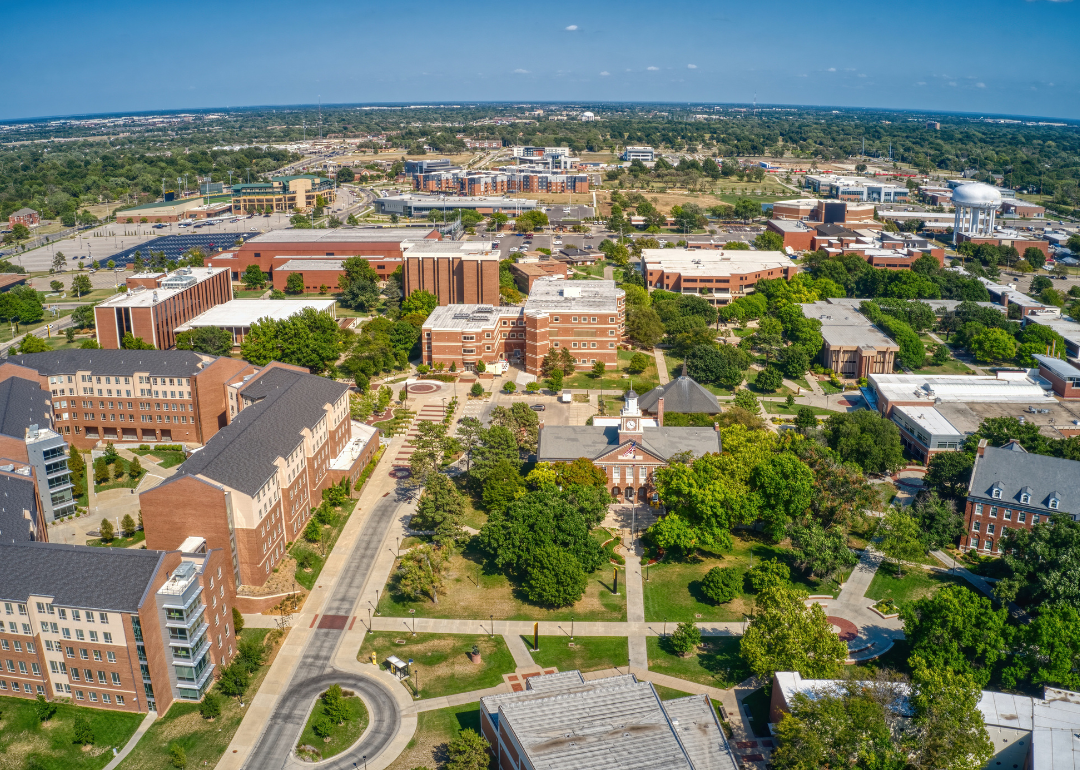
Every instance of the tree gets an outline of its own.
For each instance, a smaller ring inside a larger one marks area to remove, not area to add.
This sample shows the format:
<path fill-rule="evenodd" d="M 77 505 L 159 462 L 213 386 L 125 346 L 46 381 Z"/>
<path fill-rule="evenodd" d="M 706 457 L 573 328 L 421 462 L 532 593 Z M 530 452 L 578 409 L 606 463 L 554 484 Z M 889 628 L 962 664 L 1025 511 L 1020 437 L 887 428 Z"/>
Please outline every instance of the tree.
<path fill-rule="evenodd" d="M 294 365 L 307 367 L 313 374 L 319 374 L 331 368 L 340 356 L 343 348 L 341 333 L 336 321 L 327 314 L 319 312 L 312 308 L 307 308 L 287 319 L 277 320 L 267 318 L 253 323 L 241 346 L 241 356 L 256 366 L 263 366 L 274 360 Z M 372 321 L 365 325 L 365 329 L 376 321 Z M 412 347 L 413 341 L 409 341 L 407 346 Z"/>
<path fill-rule="evenodd" d="M 327 691 L 323 693 L 322 698 L 325 713 L 330 720 L 340 725 L 351 719 L 352 712 L 342 690 L 341 686 L 337 684 L 333 684 Z"/>
<path fill-rule="evenodd" d="M 1012 580 L 1023 593 L 1025 599 L 1035 605 L 1066 604 L 1080 611 L 1080 524 L 1067 514 L 1056 513 L 1047 521 L 1041 521 L 1029 530 L 1020 528 L 1012 529 L 999 542 L 1005 561 L 1012 573 Z"/>
<path fill-rule="evenodd" d="M 988 765 L 995 751 L 985 727 L 984 717 L 978 707 L 982 697 L 981 686 L 976 677 L 950 668 L 930 665 L 920 655 L 914 655 L 910 660 L 913 671 L 910 705 L 914 711 L 912 744 L 915 748 L 913 766 L 919 768 L 946 768 L 958 770 L 979 770 Z"/>
<path fill-rule="evenodd" d="M 470 728 L 462 729 L 447 745 L 447 759 L 444 770 L 487 770 L 491 761 L 488 749 L 489 745 L 486 739 Z"/>
<path fill-rule="evenodd" d="M 765 230 L 757 236 L 754 241 L 755 246 L 758 250 L 765 251 L 784 251 L 784 243 L 783 236 L 770 230 Z"/>
<path fill-rule="evenodd" d="M 984 330 L 971 339 L 970 348 L 977 361 L 985 363 L 994 362 L 1003 362 L 1012 359 L 1016 353 L 1016 341 L 1006 330 L 998 328 Z"/>
<path fill-rule="evenodd" d="M 648 307 L 627 310 L 625 328 L 627 337 L 646 348 L 653 348 L 664 337 L 664 325 L 655 309 Z"/>
<path fill-rule="evenodd" d="M 303 274 L 295 272 L 288 274 L 286 281 L 285 290 L 286 294 L 302 294 L 305 289 L 304 279 Z"/>
<path fill-rule="evenodd" d="M 109 467 L 104 457 L 98 457 L 94 462 L 94 478 L 95 484 L 103 484 L 108 482 L 109 478 Z"/>
<path fill-rule="evenodd" d="M 821 606 L 815 603 L 807 607 L 804 603 L 805 593 L 789 585 L 778 585 L 767 589 L 758 596 L 754 617 L 750 622 L 740 644 L 741 655 L 755 675 L 762 681 L 769 681 L 776 671 L 797 671 L 806 678 L 831 678 L 838 674 L 848 653 L 847 645 L 836 635 Z"/>
<path fill-rule="evenodd" d="M 51 266 L 51 272 L 63 272 L 66 268 L 66 258 L 62 251 L 57 251 L 54 255 Z"/>
<path fill-rule="evenodd" d="M 441 544 L 447 544 L 458 540 L 463 533 L 461 527 L 465 512 L 465 499 L 448 476 L 437 473 L 428 476 L 424 489 L 418 502 L 416 511 L 410 523 L 410 527 L 415 530 L 433 532 L 435 540 Z"/>
<path fill-rule="evenodd" d="M 946 585 L 933 594 L 902 606 L 900 613 L 912 654 L 918 656 L 935 669 L 945 669 L 972 676 L 980 686 L 985 686 L 990 678 L 993 667 L 1003 657 L 1005 646 L 1003 635 L 1007 614 L 1004 608 L 995 611 L 989 599 L 963 586 Z"/>
<path fill-rule="evenodd" d="M 605 372 L 606 368 L 605 362 L 601 360 L 597 360 L 592 367 L 592 376 L 598 378 L 602 377 Z"/>
<path fill-rule="evenodd" d="M 743 575 L 735 568 L 712 567 L 705 575 L 701 582 L 701 590 L 704 595 L 715 603 L 720 604 L 732 601 L 737 596 L 741 594 L 743 583 Z"/>
<path fill-rule="evenodd" d="M 847 537 L 842 528 L 835 525 L 827 529 L 817 520 L 808 517 L 790 527 L 790 533 L 792 544 L 796 551 L 798 565 L 810 571 L 814 575 L 832 578 L 841 569 L 854 566 L 858 560 L 855 554 L 847 545 Z"/>
<path fill-rule="evenodd" d="M 925 544 L 930 547 L 948 547 L 956 544 L 957 540 L 965 533 L 965 521 L 963 515 L 959 514 L 952 500 L 940 497 L 936 492 L 932 491 L 920 495 L 912 507 L 912 515 L 919 529 L 923 534 Z"/>
<path fill-rule="evenodd" d="M 439 304 L 438 298 L 431 293 L 423 290 L 414 290 L 401 304 L 401 312 L 404 317 L 415 313 L 423 317 L 421 320 L 425 320 L 434 310 Z"/>
<path fill-rule="evenodd" d="M 232 609 L 232 614 L 233 628 L 236 634 L 238 634 L 243 631 L 245 624 L 243 617 L 239 610 L 234 606 Z"/>
<path fill-rule="evenodd" d="M 511 380 L 506 380 L 503 385 L 502 389 L 505 393 L 510 394 L 514 393 L 516 390 L 516 384 Z"/>
<path fill-rule="evenodd" d="M 931 457 L 924 480 L 926 487 L 935 490 L 939 495 L 957 499 L 965 497 L 967 493 L 967 486 L 974 461 L 974 454 L 967 452 L 938 452 Z"/>
<path fill-rule="evenodd" d="M 221 674 L 217 683 L 218 690 L 225 696 L 239 698 L 243 696 L 250 683 L 247 668 L 238 661 L 237 661 L 221 669 Z"/>
<path fill-rule="evenodd" d="M 879 541 L 879 548 L 886 556 L 896 561 L 898 577 L 902 578 L 903 561 L 915 561 L 925 553 L 926 547 L 922 531 L 913 517 L 902 509 L 891 506 L 879 523 L 875 533 Z"/>
<path fill-rule="evenodd" d="M 324 741 L 328 741 L 333 730 L 333 723 L 326 714 L 322 714 L 315 719 L 312 724 L 312 729 L 316 736 L 324 739 Z"/>
<path fill-rule="evenodd" d="M 262 288 L 266 285 L 267 278 L 261 269 L 257 264 L 251 264 L 246 267 L 240 278 L 246 289 L 250 290 L 254 290 Z"/>
<path fill-rule="evenodd" d="M 504 459 L 495 464 L 488 474 L 483 486 L 482 498 L 485 506 L 489 511 L 501 511 L 524 492 L 524 483 L 518 469 L 518 464 Z"/>
<path fill-rule="evenodd" d="M 52 280 L 49 285 L 52 292 L 59 292 L 63 290 L 64 286 L 62 282 L 58 280 Z"/>
<path fill-rule="evenodd" d="M 748 221 L 761 215 L 761 205 L 747 198 L 740 198 L 734 205 L 734 216 L 738 219 Z"/>
<path fill-rule="evenodd" d="M 190 331 L 181 332 L 176 335 L 176 348 L 182 350 L 192 350 L 214 356 L 227 356 L 232 352 L 233 344 L 233 338 L 232 333 L 220 327 L 207 326 L 205 327 L 198 327 Z"/>
<path fill-rule="evenodd" d="M 520 464 L 520 450 L 516 439 L 510 430 L 502 426 L 494 426 L 486 430 L 478 428 L 469 428 L 476 431 L 475 441 L 468 466 L 469 477 L 476 489 L 480 490 L 492 468 L 503 458 Z M 462 436 L 463 446 L 467 447 L 469 442 Z M 459 437 L 464 432 L 459 429 Z"/>
<path fill-rule="evenodd" d="M 767 392 L 774 392 L 782 386 L 783 378 L 782 372 L 776 367 L 769 365 L 757 373 L 755 380 L 755 385 L 761 390 Z"/>
<path fill-rule="evenodd" d="M 45 340 L 27 332 L 19 346 L 19 352 L 24 354 L 31 353 L 38 353 L 50 351 L 52 348 Z"/>
<path fill-rule="evenodd" d="M 684 658 L 696 649 L 701 643 L 701 635 L 700 631 L 694 623 L 690 621 L 686 621 L 678 624 L 675 630 L 666 641 L 668 646 L 675 652 Z"/>
<path fill-rule="evenodd" d="M 57 710 L 57 706 L 52 702 L 47 700 L 40 694 L 36 696 L 35 711 L 38 720 L 43 723 L 49 721 L 55 714 Z"/>
<path fill-rule="evenodd" d="M 485 393 L 483 385 L 478 381 L 471 386 L 470 391 L 470 395 L 476 398 L 482 397 Z"/>
<path fill-rule="evenodd" d="M 410 458 L 410 470 L 413 478 L 421 485 L 426 485 L 429 476 L 441 468 L 447 457 L 456 446 L 456 442 L 448 433 L 448 427 L 444 422 L 420 421 L 416 428 L 417 433 L 413 441 L 415 449 Z"/>
<path fill-rule="evenodd" d="M 627 368 L 628 373 L 639 374 L 647 368 L 649 363 L 649 357 L 643 353 L 637 352 L 632 356 Z"/>
<path fill-rule="evenodd" d="M 861 410 L 853 413 L 840 413 L 832 415 L 825 421 L 824 430 L 829 448 L 835 451 L 843 461 L 855 463 L 867 473 L 894 472 L 903 466 L 903 452 L 898 428 L 894 422 L 879 415 L 876 411 Z"/>
<path fill-rule="evenodd" d="M 438 593 L 443 586 L 448 556 L 445 549 L 426 544 L 412 549 L 401 558 L 397 573 L 397 588 L 407 598 L 415 600 L 426 594 L 436 605 L 438 602 Z"/>
<path fill-rule="evenodd" d="M 95 318 L 94 307 L 91 305 L 81 305 L 74 310 L 70 316 L 73 324 L 81 329 L 91 329 L 95 327 Z"/>
<path fill-rule="evenodd" d="M 562 607 L 571 606 L 581 599 L 587 586 L 587 576 L 576 558 L 551 544 L 547 544 L 539 548 L 530 558 L 523 585 L 527 598 L 535 604 L 547 607 Z"/>
<path fill-rule="evenodd" d="M 146 342 L 140 337 L 136 337 L 130 332 L 125 332 L 121 340 L 121 348 L 127 350 L 153 350 L 154 346 Z"/>
<path fill-rule="evenodd" d="M 785 563 L 776 559 L 760 560 L 747 573 L 751 586 L 755 592 L 760 593 L 772 588 L 790 584 L 790 569 Z"/>
<path fill-rule="evenodd" d="M 1037 271 L 1045 265 L 1046 261 L 1046 257 L 1042 250 L 1036 247 L 1028 247 L 1025 251 L 1023 255 L 1024 260 L 1029 264 L 1032 269 Z"/>
<path fill-rule="evenodd" d="M 1038 615 L 1027 624 L 1009 627 L 1008 639 L 1014 654 L 1010 658 L 1010 663 L 1001 673 L 1006 686 L 1015 687 L 1021 683 L 1041 684 L 1076 691 L 1080 686 L 1080 614 L 1074 607 L 1064 604 L 1052 604 L 1040 608 Z"/>
<path fill-rule="evenodd" d="M 173 767 L 182 770 L 187 767 L 187 762 L 186 753 L 183 747 L 179 744 L 175 742 L 169 745 L 168 752 L 170 761 Z"/>
<path fill-rule="evenodd" d="M 143 475 L 144 470 L 137 455 L 128 463 L 128 475 L 132 480 L 136 480 Z"/>
<path fill-rule="evenodd" d="M 85 275 L 77 275 L 73 277 L 71 285 L 71 291 L 75 293 L 76 297 L 79 297 L 92 291 L 92 285 L 89 277 Z"/>
<path fill-rule="evenodd" d="M 756 413 L 759 411 L 760 407 L 757 399 L 752 392 L 745 388 L 742 388 L 735 391 L 734 398 L 732 403 L 736 406 L 751 412 Z"/>
<path fill-rule="evenodd" d="M 804 434 L 806 430 L 817 427 L 818 423 L 817 417 L 811 407 L 804 406 L 798 409 L 794 423 Z"/>
<path fill-rule="evenodd" d="M 212 721 L 221 714 L 222 707 L 220 698 L 215 692 L 207 692 L 199 706 L 199 711 L 201 716 L 208 721 Z"/>
<path fill-rule="evenodd" d="M 101 542 L 108 543 L 115 539 L 115 531 L 112 523 L 107 518 L 103 518 L 99 529 L 100 533 Z"/>
<path fill-rule="evenodd" d="M 760 518 L 764 520 L 766 533 L 774 540 L 778 542 L 784 539 L 788 524 L 804 513 L 809 506 L 813 495 L 814 477 L 808 466 L 790 453 L 774 454 L 753 469 L 751 480 L 755 493 Z"/>

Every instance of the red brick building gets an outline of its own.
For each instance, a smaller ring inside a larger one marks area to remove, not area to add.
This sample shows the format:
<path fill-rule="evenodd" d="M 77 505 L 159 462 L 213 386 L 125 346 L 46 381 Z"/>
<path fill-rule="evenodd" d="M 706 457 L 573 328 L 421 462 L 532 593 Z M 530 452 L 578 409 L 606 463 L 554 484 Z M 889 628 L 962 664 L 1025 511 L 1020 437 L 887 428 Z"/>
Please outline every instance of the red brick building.
<path fill-rule="evenodd" d="M 95 306 L 96 335 L 98 343 L 105 349 L 120 349 L 124 335 L 128 332 L 161 350 L 173 347 L 175 343 L 175 328 L 202 313 L 232 299 L 232 288 L 228 271 L 219 267 L 191 267 L 180 269 L 171 273 L 144 273 L 131 276 L 128 280 L 128 291 L 115 296 Z"/>
<path fill-rule="evenodd" d="M 782 252 L 726 250 L 690 250 L 684 249 L 642 249 L 642 266 L 647 288 L 699 295 L 714 305 L 723 306 L 740 297 L 752 292 L 757 281 L 763 279 L 789 279 L 799 272 L 800 267 Z"/>
<path fill-rule="evenodd" d="M 624 335 L 625 309 L 625 293 L 611 281 L 574 282 L 548 279 L 536 281 L 524 307 L 485 305 L 451 305 L 437 308 L 425 322 L 422 333 L 422 361 L 429 365 L 454 363 L 457 367 L 472 371 L 480 359 L 489 365 L 497 361 L 508 361 L 520 366 L 529 374 L 539 374 L 544 356 L 552 349 L 568 349 L 580 370 L 590 369 L 597 361 L 603 361 L 610 370 L 616 368 L 618 346 Z"/>
<path fill-rule="evenodd" d="M 436 241 L 428 240 L 405 244 L 403 248 L 404 264 L 403 297 L 419 290 L 428 291 L 437 297 L 440 305 L 471 304 L 500 304 L 500 252 L 489 241 Z"/>
<path fill-rule="evenodd" d="M 970 242 L 976 245 L 983 244 L 988 244 L 996 246 L 1011 246 L 1017 249 L 1021 257 L 1028 248 L 1036 248 L 1043 252 L 1044 256 L 1049 257 L 1049 242 L 1045 240 L 1015 237 L 984 237 L 974 236 L 961 232 L 956 232 L 956 245 L 966 242 Z"/>
<path fill-rule="evenodd" d="M 558 260 L 547 258 L 546 254 L 543 259 L 533 262 L 519 262 L 511 264 L 509 269 L 519 290 L 524 294 L 528 294 L 538 279 L 555 277 L 565 279 L 568 275 L 568 268 L 566 263 Z"/>
<path fill-rule="evenodd" d="M 29 227 L 33 227 L 40 224 L 40 214 L 35 210 L 23 207 L 9 215 L 9 228 L 19 224 Z"/>
<path fill-rule="evenodd" d="M 1065 360 L 1045 355 L 1033 355 L 1039 367 L 1039 375 L 1051 383 L 1053 392 L 1062 399 L 1071 400 L 1080 399 L 1080 367 L 1075 359 Z"/>

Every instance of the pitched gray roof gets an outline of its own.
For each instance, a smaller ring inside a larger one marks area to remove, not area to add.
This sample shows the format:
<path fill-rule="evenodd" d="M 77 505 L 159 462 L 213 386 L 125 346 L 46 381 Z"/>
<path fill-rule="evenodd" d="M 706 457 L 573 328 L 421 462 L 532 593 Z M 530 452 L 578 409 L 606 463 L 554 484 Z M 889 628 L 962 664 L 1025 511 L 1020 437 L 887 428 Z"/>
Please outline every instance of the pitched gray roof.
<path fill-rule="evenodd" d="M 983 456 L 977 456 L 970 483 L 969 498 L 986 504 L 1015 505 L 1046 514 L 1057 512 L 1080 513 L 1080 462 L 1028 453 L 1019 448 L 1019 444 L 1008 444 L 1002 448 L 986 447 Z M 1051 509 L 1048 504 L 1053 494 L 1058 494 L 1060 502 L 1057 509 Z M 1030 487 L 1030 502 L 1021 503 L 1021 492 Z M 999 485 L 1002 491 L 1000 498 L 994 498 L 992 492 L 995 485 Z"/>
<path fill-rule="evenodd" d="M 24 512 L 29 511 L 32 518 L 37 516 L 37 498 L 35 491 L 33 478 L 0 473 L 0 543 L 26 542 L 31 539 L 31 527 L 33 522 L 25 517 Z"/>
<path fill-rule="evenodd" d="M 51 395 L 40 387 L 39 383 L 30 381 L 19 377 L 12 377 L 0 383 L 0 434 L 12 436 L 24 441 L 26 429 L 35 424 L 43 428 L 51 426 L 50 412 L 47 402 Z"/>
<path fill-rule="evenodd" d="M 213 436 L 203 449 L 196 452 L 179 468 L 179 474 L 199 475 L 247 494 L 253 494 L 261 488 L 274 471 L 273 463 L 280 457 L 287 457 L 301 441 L 301 430 L 315 426 L 325 413 L 324 404 L 334 403 L 348 390 L 348 386 L 323 377 L 275 367 L 249 382 L 241 391 L 242 398 L 257 401 L 242 410 L 232 422 Z"/>
<path fill-rule="evenodd" d="M 618 426 L 545 426 L 540 432 L 537 460 L 541 462 L 571 461 L 581 457 L 593 460 L 620 447 Z M 644 428 L 640 445 L 645 450 L 665 460 L 680 452 L 689 450 L 696 456 L 722 451 L 720 433 L 712 428 L 690 427 L 666 427 L 662 428 Z"/>
<path fill-rule="evenodd" d="M 641 397 L 638 404 L 642 410 L 653 414 L 657 413 L 659 398 L 664 397 L 664 412 L 685 413 L 718 414 L 722 412 L 715 396 L 689 376 L 683 375 L 662 386 L 658 386 Z"/>
<path fill-rule="evenodd" d="M 9 361 L 35 370 L 44 375 L 71 374 L 80 371 L 90 371 L 103 374 L 130 376 L 137 372 L 148 372 L 154 375 L 189 377 L 196 375 L 203 361 L 212 361 L 213 358 L 192 351 L 170 350 L 91 350 L 74 349 L 10 356 Z"/>
<path fill-rule="evenodd" d="M 16 602 L 25 602 L 31 594 L 49 597 L 58 605 L 107 611 L 136 612 L 164 556 L 164 552 L 151 550 L 108 548 L 29 542 L 0 545 L 0 599 Z"/>

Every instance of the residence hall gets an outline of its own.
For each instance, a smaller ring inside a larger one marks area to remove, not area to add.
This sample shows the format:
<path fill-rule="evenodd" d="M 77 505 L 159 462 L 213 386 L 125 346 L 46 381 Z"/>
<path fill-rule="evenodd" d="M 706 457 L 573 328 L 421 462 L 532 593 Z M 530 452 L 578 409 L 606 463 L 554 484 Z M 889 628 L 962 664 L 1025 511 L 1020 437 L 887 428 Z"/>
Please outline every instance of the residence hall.
<path fill-rule="evenodd" d="M 708 249 L 694 250 L 677 248 L 673 249 L 642 249 L 641 263 L 646 285 L 649 289 L 661 289 L 677 293 L 698 295 L 714 306 L 721 306 L 752 292 L 757 281 L 763 279 L 791 278 L 801 269 L 783 252 Z"/>
<path fill-rule="evenodd" d="M 0 696 L 69 700 L 78 706 L 142 713 L 153 711 L 163 715 L 174 701 L 199 701 L 215 680 L 215 673 L 232 661 L 238 648 L 232 625 L 233 592 L 228 579 L 228 560 L 223 550 L 208 549 L 203 538 L 190 537 L 172 551 L 92 547 L 42 543 L 0 543 L 0 657 L 5 665 L 0 672 Z"/>
<path fill-rule="evenodd" d="M 523 307 L 473 304 L 437 307 L 424 323 L 422 331 L 422 359 L 428 366 L 453 364 L 470 371 L 475 370 L 477 360 L 489 365 L 497 361 L 510 361 L 530 374 L 539 375 L 543 359 L 549 350 L 569 349 L 579 370 L 587 370 L 600 360 L 611 370 L 617 366 L 617 352 L 624 333 L 625 311 L 625 292 L 612 281 L 568 281 L 548 278 L 536 281 Z"/>
<path fill-rule="evenodd" d="M 174 330 L 176 334 L 201 328 L 209 327 L 224 329 L 232 335 L 234 349 L 242 344 L 252 325 L 264 319 L 279 321 L 293 317 L 308 308 L 336 319 L 336 301 L 332 299 L 265 300 L 261 299 L 235 299 L 217 306 L 180 325 Z"/>
<path fill-rule="evenodd" d="M 979 442 L 969 484 L 965 509 L 966 533 L 961 539 L 961 549 L 988 554 L 1000 554 L 1000 539 L 1008 529 L 1031 529 L 1033 525 L 1047 521 L 1055 514 L 1064 513 L 1075 519 L 1080 512 L 1080 462 L 1028 453 L 1015 439 L 1000 447 L 990 447 L 984 439 Z"/>
<path fill-rule="evenodd" d="M 700 694 L 662 701 L 653 685 L 630 674 L 586 680 L 578 670 L 529 676 L 518 691 L 485 696 L 480 699 L 480 730 L 490 745 L 498 770 L 648 770 L 659 767 L 668 770 L 736 770 L 739 766 L 708 696 Z"/>
<path fill-rule="evenodd" d="M 249 213 L 260 211 L 288 212 L 294 210 L 306 210 L 314 208 L 317 204 L 317 198 L 322 197 L 325 205 L 333 202 L 336 197 L 335 181 L 312 175 L 273 176 L 269 182 L 235 184 L 231 189 L 233 213 Z"/>
<path fill-rule="evenodd" d="M 120 349 L 126 332 L 163 351 L 175 346 L 175 328 L 200 314 L 233 298 L 228 270 L 212 267 L 184 267 L 170 273 L 137 273 L 127 279 L 127 292 L 118 294 L 98 304 L 94 309 L 97 342 L 103 349 L 112 350 Z"/>
<path fill-rule="evenodd" d="M 585 173 L 574 173 L 548 167 L 532 166 L 508 166 L 490 170 L 445 170 L 413 175 L 414 190 L 430 193 L 444 193 L 477 196 L 511 193 L 588 193 L 590 189 L 590 176 Z"/>
<path fill-rule="evenodd" d="M 249 363 L 231 358 L 219 358 L 190 351 L 72 349 L 11 356 L 0 364 L 0 382 L 16 377 L 38 382 L 51 396 L 52 430 L 80 449 L 92 449 L 99 441 L 203 444 L 228 422 L 226 384 L 255 370 Z"/>
<path fill-rule="evenodd" d="M 568 275 L 568 268 L 565 262 L 540 254 L 540 258 L 533 261 L 520 261 L 509 265 L 510 272 L 518 289 L 524 294 L 528 294 L 537 280 L 545 278 L 559 278 L 566 279 Z"/>
<path fill-rule="evenodd" d="M 1050 382 L 1054 393 L 1059 397 L 1066 400 L 1080 400 L 1080 363 L 1075 359 L 1064 360 L 1047 355 L 1036 354 L 1031 357 L 1038 363 L 1038 372 L 1041 377 Z"/>
<path fill-rule="evenodd" d="M 657 469 L 666 466 L 673 455 L 688 451 L 696 457 L 723 451 L 719 426 L 703 427 L 673 427 L 663 425 L 663 415 L 659 413 L 655 419 L 646 419 L 638 405 L 638 396 L 632 389 L 626 392 L 624 406 L 618 418 L 594 418 L 592 426 L 540 425 L 537 456 L 537 462 L 570 462 L 582 457 L 589 460 L 607 475 L 609 492 L 621 503 L 656 501 L 654 474 Z"/>
<path fill-rule="evenodd" d="M 944 249 L 922 236 L 906 233 L 888 233 L 875 228 L 865 228 L 860 225 L 849 226 L 837 223 L 813 224 L 795 220 L 774 219 L 767 222 L 766 229 L 783 236 L 785 247 L 797 251 L 824 251 L 830 255 L 856 254 L 863 257 L 872 267 L 890 269 L 909 269 L 918 258 L 928 255 L 936 259 L 940 266 L 944 266 Z"/>
<path fill-rule="evenodd" d="M 434 211 L 442 214 L 448 222 L 457 218 L 457 212 L 461 210 L 471 210 L 484 215 L 495 213 L 504 213 L 512 217 L 522 212 L 536 210 L 540 205 L 534 200 L 496 196 L 475 196 L 402 194 L 377 198 L 373 202 L 380 214 L 401 216 L 412 218 L 417 217 L 428 218 Z"/>
<path fill-rule="evenodd" d="M 898 345 L 874 325 L 862 314 L 851 308 L 820 302 L 801 304 L 805 318 L 820 320 L 823 343 L 820 360 L 823 367 L 835 371 L 838 376 L 849 379 L 860 379 L 876 373 L 889 373 L 893 371 L 895 355 L 900 351 Z"/>
<path fill-rule="evenodd" d="M 36 227 L 41 221 L 39 212 L 30 208 L 25 207 L 11 213 L 8 218 L 9 228 L 13 228 L 17 224 L 22 224 L 28 227 Z"/>
<path fill-rule="evenodd" d="M 223 549 L 228 555 L 228 579 L 240 589 L 242 611 L 257 612 L 276 604 L 279 599 L 244 596 L 243 586 L 262 587 L 284 555 L 286 545 L 298 538 L 321 499 L 321 491 L 348 478 L 353 484 L 378 447 L 378 431 L 351 421 L 346 384 L 309 374 L 305 369 L 274 363 L 228 387 L 229 423 L 181 465 L 174 476 L 140 495 L 147 547 L 170 549 L 191 533 L 200 533 L 211 547 Z"/>
<path fill-rule="evenodd" d="M 403 244 L 408 241 L 431 239 L 437 240 L 442 237 L 438 231 L 429 227 L 417 228 L 367 228 L 347 227 L 319 229 L 279 229 L 258 235 L 246 241 L 239 249 L 207 258 L 207 266 L 228 268 L 233 282 L 238 282 L 249 265 L 255 264 L 273 280 L 275 274 L 286 262 L 311 259 L 319 260 L 334 259 L 343 260 L 353 256 L 363 256 L 379 275 L 388 277 L 402 264 Z M 333 290 L 337 290 L 337 278 L 327 283 Z"/>
<path fill-rule="evenodd" d="M 500 251 L 494 243 L 489 241 L 444 241 L 427 240 L 402 243 L 404 266 L 402 294 L 406 298 L 415 291 L 426 291 L 434 295 L 442 306 L 462 304 L 500 304 Z"/>

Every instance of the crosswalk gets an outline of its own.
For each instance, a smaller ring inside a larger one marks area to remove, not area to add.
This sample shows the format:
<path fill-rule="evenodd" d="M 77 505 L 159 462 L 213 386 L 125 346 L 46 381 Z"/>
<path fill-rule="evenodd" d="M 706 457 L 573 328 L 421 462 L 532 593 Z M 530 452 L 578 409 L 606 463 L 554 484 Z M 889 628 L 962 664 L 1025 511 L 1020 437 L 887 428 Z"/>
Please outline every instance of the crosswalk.
<path fill-rule="evenodd" d="M 408 467 L 410 459 L 416 448 L 413 442 L 418 434 L 417 426 L 420 421 L 435 422 L 441 422 L 444 417 L 444 409 L 442 405 L 433 404 L 421 407 L 406 432 L 406 440 L 399 450 L 393 462 L 394 467 Z"/>

